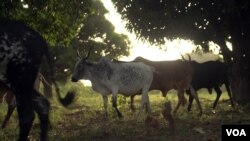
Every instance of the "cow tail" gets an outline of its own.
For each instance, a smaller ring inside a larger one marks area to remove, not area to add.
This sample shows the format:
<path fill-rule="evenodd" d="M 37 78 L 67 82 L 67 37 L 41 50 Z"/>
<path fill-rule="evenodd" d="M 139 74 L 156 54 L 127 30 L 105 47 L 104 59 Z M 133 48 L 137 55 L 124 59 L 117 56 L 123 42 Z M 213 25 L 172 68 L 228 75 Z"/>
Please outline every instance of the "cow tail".
<path fill-rule="evenodd" d="M 67 106 L 73 102 L 75 95 L 73 92 L 68 92 L 64 98 L 61 97 L 63 96 L 61 96 L 59 87 L 56 81 L 54 71 L 55 73 L 54 68 L 52 64 L 51 57 L 48 50 L 48 47 L 46 47 L 45 50 L 45 55 L 48 62 L 49 73 L 50 73 L 51 80 L 55 87 L 56 94 L 60 102 L 63 106 Z"/>

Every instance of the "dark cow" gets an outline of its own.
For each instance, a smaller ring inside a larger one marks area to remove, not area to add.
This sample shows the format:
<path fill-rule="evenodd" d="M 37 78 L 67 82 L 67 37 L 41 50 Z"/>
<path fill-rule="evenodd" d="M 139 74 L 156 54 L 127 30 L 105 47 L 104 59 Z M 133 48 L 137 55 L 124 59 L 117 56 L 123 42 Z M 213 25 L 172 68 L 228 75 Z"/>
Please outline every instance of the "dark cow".
<path fill-rule="evenodd" d="M 41 130 L 40 139 L 42 141 L 47 141 L 47 134 L 49 119 L 49 101 L 42 95 L 34 89 L 34 84 L 43 56 L 45 55 L 48 61 L 51 68 L 52 68 L 48 51 L 47 43 L 44 40 L 41 35 L 40 35 L 29 27 L 22 23 L 17 21 L 12 21 L 4 18 L 0 18 L 0 82 L 8 86 L 16 97 L 17 109 L 19 120 L 19 141 L 26 141 L 34 119 L 35 117 L 34 111 L 37 113 L 40 120 L 40 126 Z M 73 95 L 67 95 L 65 99 L 61 98 L 58 87 L 55 82 L 53 77 L 52 78 L 56 88 L 56 92 L 59 99 L 62 104 L 66 105 L 72 102 L 73 99 Z M 51 70 L 51 74 L 53 75 L 53 71 Z"/>
<path fill-rule="evenodd" d="M 217 95 L 213 105 L 213 109 L 215 109 L 219 99 L 222 93 L 221 89 L 220 91 L 220 86 L 223 84 L 225 84 L 231 104 L 234 105 L 231 94 L 230 87 L 229 89 L 228 71 L 227 66 L 223 63 L 219 61 L 209 61 L 202 63 L 198 63 L 195 61 L 190 61 L 190 63 L 194 69 L 194 72 L 192 81 L 192 85 L 195 91 L 200 90 L 198 89 L 204 88 L 208 89 L 209 93 L 211 93 L 213 88 L 216 91 Z M 190 94 L 190 90 L 186 91 L 189 95 L 189 100 L 188 111 L 192 110 L 191 109 L 192 104 L 193 100 L 193 96 L 191 95 Z"/>
<path fill-rule="evenodd" d="M 137 57 L 134 61 L 135 62 L 142 62 L 146 64 L 154 67 L 156 71 L 154 73 L 153 81 L 150 87 L 150 90 L 160 90 L 162 93 L 164 97 L 165 97 L 168 91 L 172 89 L 174 89 L 178 91 L 178 103 L 174 111 L 176 113 L 178 109 L 181 104 L 183 105 L 187 102 L 184 96 L 184 92 L 190 88 L 192 79 L 193 71 L 193 69 L 190 64 L 185 61 L 178 60 L 170 61 L 151 61 L 141 57 Z M 196 99 L 198 105 L 200 109 L 200 116 L 202 113 L 202 111 L 199 100 L 195 91 L 193 89 L 193 94 Z M 134 109 L 133 103 L 133 99 L 135 95 L 131 97 L 131 108 Z"/>

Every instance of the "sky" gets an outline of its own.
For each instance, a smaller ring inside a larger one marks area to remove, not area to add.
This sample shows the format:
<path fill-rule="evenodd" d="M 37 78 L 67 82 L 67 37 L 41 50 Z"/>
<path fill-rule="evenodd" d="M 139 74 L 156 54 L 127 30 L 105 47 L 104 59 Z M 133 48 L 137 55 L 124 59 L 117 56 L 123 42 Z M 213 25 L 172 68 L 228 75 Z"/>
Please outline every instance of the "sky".
<path fill-rule="evenodd" d="M 115 32 L 120 33 L 126 34 L 129 38 L 131 42 L 132 46 L 132 48 L 130 52 L 130 55 L 126 57 L 122 57 L 121 60 L 125 61 L 129 61 L 134 59 L 135 57 L 140 56 L 144 57 L 150 60 L 156 61 L 163 60 L 174 60 L 179 59 L 181 58 L 180 54 L 191 53 L 194 47 L 194 45 L 191 41 L 187 40 L 175 39 L 177 40 L 171 41 L 167 41 L 165 45 L 164 44 L 163 49 L 159 49 L 159 47 L 150 45 L 141 41 L 137 39 L 136 40 L 136 35 L 127 31 L 125 27 L 125 23 L 121 18 L 121 17 L 116 11 L 111 1 L 112 0 L 101 0 L 103 3 L 105 7 L 109 12 L 105 16 L 115 27 Z"/>

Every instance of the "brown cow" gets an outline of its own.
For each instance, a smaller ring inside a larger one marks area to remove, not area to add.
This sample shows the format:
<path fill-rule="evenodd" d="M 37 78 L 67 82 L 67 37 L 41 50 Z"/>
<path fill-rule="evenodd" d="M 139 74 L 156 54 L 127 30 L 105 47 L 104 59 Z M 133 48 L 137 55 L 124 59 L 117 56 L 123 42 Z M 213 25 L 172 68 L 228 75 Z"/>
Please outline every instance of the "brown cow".
<path fill-rule="evenodd" d="M 154 74 L 153 81 L 151 85 L 150 90 L 160 90 L 162 93 L 164 97 L 165 97 L 168 91 L 172 89 L 174 89 L 178 91 L 178 103 L 175 109 L 174 108 L 174 112 L 177 112 L 178 109 L 181 104 L 185 105 L 186 101 L 187 101 L 184 96 L 184 92 L 190 88 L 192 90 L 192 94 L 196 100 L 199 108 L 200 110 L 200 115 L 202 114 L 202 110 L 196 91 L 195 92 L 191 86 L 192 76 L 194 71 L 191 65 L 186 61 L 177 60 L 171 61 L 151 61 L 141 57 L 138 57 L 133 61 L 138 62 L 142 62 L 146 64 L 154 67 L 156 71 Z M 134 109 L 133 100 L 134 96 L 131 96 L 131 108 Z"/>

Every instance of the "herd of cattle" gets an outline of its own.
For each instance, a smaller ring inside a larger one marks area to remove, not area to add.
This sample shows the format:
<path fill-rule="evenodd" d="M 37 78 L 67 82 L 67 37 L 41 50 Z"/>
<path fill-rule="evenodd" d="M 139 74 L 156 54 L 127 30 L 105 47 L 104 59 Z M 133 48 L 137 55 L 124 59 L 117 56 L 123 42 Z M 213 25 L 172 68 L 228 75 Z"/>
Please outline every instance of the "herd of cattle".
<path fill-rule="evenodd" d="M 117 109 L 117 93 L 127 96 L 131 96 L 131 108 L 134 109 L 133 100 L 135 95 L 142 94 L 140 112 L 145 108 L 148 113 L 150 110 L 148 91 L 153 90 L 160 90 L 165 97 L 169 90 L 174 89 L 178 91 L 178 103 L 173 112 L 177 112 L 178 108 L 186 103 L 184 93 L 189 94 L 189 103 L 188 110 L 190 110 L 194 97 L 198 105 L 201 116 L 202 110 L 196 91 L 202 88 L 207 88 L 210 93 L 213 89 L 217 92 L 217 97 L 212 108 L 215 108 L 221 94 L 220 85 L 225 84 L 232 106 L 233 102 L 229 86 L 228 75 L 228 69 L 226 65 L 218 61 L 210 61 L 203 63 L 199 63 L 189 60 L 163 61 L 151 61 L 138 56 L 134 61 L 126 62 L 116 61 L 103 57 L 97 62 L 93 62 L 88 60 L 91 50 L 89 50 L 87 57 L 83 58 L 79 56 L 79 60 L 76 64 L 72 77 L 72 81 L 76 82 L 81 79 L 87 79 L 91 81 L 93 90 L 101 94 L 103 98 L 105 113 L 107 116 L 108 99 L 108 95 L 112 94 L 112 104 L 117 113 L 118 117 L 123 117 L 122 113 Z M 61 98 L 58 86 L 53 76 L 53 71 L 48 50 L 47 44 L 39 34 L 21 22 L 8 20 L 1 17 L 0 22 L 0 79 L 1 89 L 12 92 L 15 96 L 16 105 L 19 119 L 19 141 L 26 141 L 34 119 L 34 112 L 36 112 L 40 120 L 40 127 L 41 131 L 40 138 L 41 141 L 46 141 L 49 121 L 49 101 L 33 87 L 38 73 L 43 56 L 45 56 L 51 69 L 51 78 L 56 88 L 56 93 L 61 103 L 66 106 L 72 102 L 74 94 L 69 92 L 65 98 Z M 9 101 L 12 106 L 14 102 Z"/>

